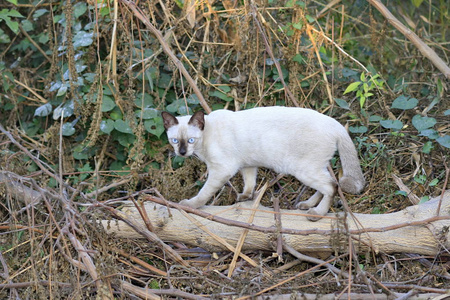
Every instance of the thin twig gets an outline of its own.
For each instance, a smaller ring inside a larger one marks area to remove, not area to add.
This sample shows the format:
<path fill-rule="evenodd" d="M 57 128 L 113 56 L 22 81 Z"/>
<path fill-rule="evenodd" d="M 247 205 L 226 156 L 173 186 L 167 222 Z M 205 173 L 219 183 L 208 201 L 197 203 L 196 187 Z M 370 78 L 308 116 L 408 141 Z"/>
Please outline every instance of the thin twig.
<path fill-rule="evenodd" d="M 373 5 L 388 21 L 390 23 L 413 43 L 425 57 L 427 57 L 444 75 L 448 80 L 450 77 L 450 68 L 439 56 L 412 31 L 402 24 L 384 5 L 380 0 L 369 0 L 369 3 Z"/>
<path fill-rule="evenodd" d="M 139 7 L 138 8 L 134 2 L 127 0 L 120 0 L 129 8 L 133 11 L 134 15 L 144 23 L 152 32 L 156 36 L 160 43 L 165 53 L 169 56 L 172 61 L 183 74 L 190 85 L 194 92 L 197 96 L 203 109 L 208 113 L 212 111 L 203 96 L 201 92 L 190 75 L 189 73 L 181 62 L 172 51 L 159 30 L 150 22 L 145 13 L 141 11 Z"/>

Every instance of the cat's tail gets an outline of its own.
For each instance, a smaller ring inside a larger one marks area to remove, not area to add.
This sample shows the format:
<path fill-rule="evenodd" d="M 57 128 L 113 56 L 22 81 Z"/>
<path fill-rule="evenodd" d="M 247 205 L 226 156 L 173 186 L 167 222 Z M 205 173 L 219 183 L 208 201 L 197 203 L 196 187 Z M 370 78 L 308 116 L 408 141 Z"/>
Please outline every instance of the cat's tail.
<path fill-rule="evenodd" d="M 337 144 L 341 162 L 343 170 L 343 177 L 340 177 L 339 184 L 343 191 L 353 194 L 357 194 L 361 192 L 365 185 L 365 180 L 360 165 L 357 152 L 353 143 L 350 137 L 343 127 L 344 131 L 339 138 Z"/>

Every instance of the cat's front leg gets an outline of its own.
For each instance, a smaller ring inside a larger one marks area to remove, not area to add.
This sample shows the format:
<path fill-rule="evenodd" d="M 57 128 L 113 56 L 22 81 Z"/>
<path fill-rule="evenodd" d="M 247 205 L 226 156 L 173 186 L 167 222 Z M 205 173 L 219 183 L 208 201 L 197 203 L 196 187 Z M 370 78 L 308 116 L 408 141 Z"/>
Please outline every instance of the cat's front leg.
<path fill-rule="evenodd" d="M 198 195 L 188 200 L 184 200 L 180 201 L 180 204 L 188 206 L 193 208 L 197 208 L 202 206 L 206 204 L 221 187 L 235 174 L 231 172 L 223 172 L 222 168 L 217 171 L 209 170 L 209 174 L 206 182 L 199 192 Z"/>
<path fill-rule="evenodd" d="M 257 168 L 255 167 L 246 167 L 248 168 L 243 168 L 242 167 L 241 172 L 244 182 L 244 188 L 243 193 L 239 194 L 237 199 L 238 203 L 240 201 L 252 200 L 253 199 L 255 184 L 256 186 Z"/>

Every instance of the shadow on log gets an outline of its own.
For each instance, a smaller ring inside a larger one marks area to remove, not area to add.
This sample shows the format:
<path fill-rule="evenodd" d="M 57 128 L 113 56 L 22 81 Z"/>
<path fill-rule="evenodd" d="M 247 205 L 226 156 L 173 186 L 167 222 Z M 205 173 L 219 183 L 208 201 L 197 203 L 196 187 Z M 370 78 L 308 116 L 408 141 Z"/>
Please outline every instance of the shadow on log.
<path fill-rule="evenodd" d="M 442 195 L 422 204 L 409 207 L 401 211 L 387 214 L 329 214 L 317 222 L 311 222 L 307 220 L 303 211 L 297 210 L 280 210 L 282 228 L 277 230 L 273 209 L 260 206 L 257 210 L 252 224 L 246 223 L 251 213 L 252 202 L 244 202 L 229 206 L 205 206 L 200 211 L 147 195 L 142 200 L 151 200 L 145 203 L 146 212 L 159 238 L 165 241 L 178 241 L 212 251 L 222 250 L 226 248 L 217 236 L 222 238 L 231 245 L 235 246 L 244 228 L 250 229 L 242 248 L 244 250 L 262 250 L 275 252 L 277 236 L 281 233 L 284 243 L 303 253 L 346 251 L 348 243 L 348 234 L 354 241 L 357 252 L 364 252 L 371 248 L 374 252 L 393 253 L 416 253 L 426 255 L 435 255 L 444 249 L 450 249 L 450 189 Z M 101 221 L 107 232 L 121 237 L 132 238 L 141 238 L 141 236 L 121 221 L 105 221 Z M 132 202 L 125 201 L 122 211 L 131 218 L 139 222 L 145 229 L 144 222 Z M 181 208 L 190 213 L 188 218 L 185 212 L 180 211 Z M 170 208 L 160 204 L 167 204 Z"/>

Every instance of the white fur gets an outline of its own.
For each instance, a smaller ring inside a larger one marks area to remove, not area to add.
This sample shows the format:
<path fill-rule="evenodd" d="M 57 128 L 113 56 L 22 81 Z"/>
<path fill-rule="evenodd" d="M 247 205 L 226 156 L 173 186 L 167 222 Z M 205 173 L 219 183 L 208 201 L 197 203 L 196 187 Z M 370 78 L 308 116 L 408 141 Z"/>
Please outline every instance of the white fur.
<path fill-rule="evenodd" d="M 195 155 L 206 163 L 209 172 L 208 179 L 198 195 L 189 200 L 182 200 L 182 204 L 194 207 L 202 206 L 233 176 L 240 170 L 245 182 L 244 192 L 238 198 L 243 199 L 252 198 L 256 180 L 257 167 L 264 167 L 272 169 L 279 173 L 289 174 L 294 176 L 305 184 L 317 190 L 316 194 L 307 201 L 300 203 L 299 208 L 304 209 L 310 208 L 309 213 L 316 215 L 324 215 L 328 212 L 335 189 L 335 184 L 327 170 L 327 165 L 339 147 L 344 173 L 349 191 L 360 192 L 364 186 L 364 180 L 354 146 L 344 127 L 334 119 L 309 109 L 278 107 L 264 107 L 235 112 L 224 110 L 217 110 L 204 117 L 205 123 L 204 130 L 189 123 L 191 116 L 177 117 L 178 124 L 167 128 L 167 134 L 170 141 L 174 138 L 187 140 L 193 136 L 195 142 L 188 145 L 185 157 Z M 180 144 L 172 144 L 177 155 L 180 155 L 178 148 Z M 317 208 L 312 208 L 322 199 Z M 311 220 L 319 219 L 311 216 Z"/>

